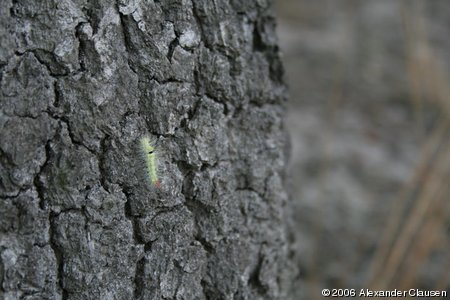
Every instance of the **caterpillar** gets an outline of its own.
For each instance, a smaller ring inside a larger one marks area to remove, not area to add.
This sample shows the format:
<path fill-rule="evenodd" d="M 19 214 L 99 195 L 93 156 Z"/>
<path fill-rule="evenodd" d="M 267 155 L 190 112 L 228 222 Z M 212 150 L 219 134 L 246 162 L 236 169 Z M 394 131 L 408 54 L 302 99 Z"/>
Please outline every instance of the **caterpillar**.
<path fill-rule="evenodd" d="M 143 137 L 140 141 L 140 149 L 144 157 L 145 161 L 146 173 L 147 173 L 150 184 L 158 188 L 160 187 L 160 182 L 158 178 L 157 169 L 157 156 L 154 145 L 151 140 L 147 137 Z"/>

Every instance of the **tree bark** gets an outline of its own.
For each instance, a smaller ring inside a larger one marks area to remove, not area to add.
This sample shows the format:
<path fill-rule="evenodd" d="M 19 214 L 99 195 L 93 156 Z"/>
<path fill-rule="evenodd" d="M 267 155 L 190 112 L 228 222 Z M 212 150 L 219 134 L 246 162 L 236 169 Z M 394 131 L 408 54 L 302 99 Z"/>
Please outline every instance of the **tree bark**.
<path fill-rule="evenodd" d="M 204 0 L 142 1 L 137 0 L 99 1 L 66 0 L 3 1 L 0 10 L 1 34 L 0 63 L 1 72 L 0 209 L 0 299 L 285 299 L 291 271 L 288 267 L 286 232 L 283 213 L 287 198 L 284 185 L 286 135 L 283 126 L 283 104 L 285 94 L 271 8 L 267 1 Z M 145 136 L 152 140 L 156 148 L 160 187 L 153 186 L 147 179 L 144 159 L 139 150 L 139 140 Z"/>

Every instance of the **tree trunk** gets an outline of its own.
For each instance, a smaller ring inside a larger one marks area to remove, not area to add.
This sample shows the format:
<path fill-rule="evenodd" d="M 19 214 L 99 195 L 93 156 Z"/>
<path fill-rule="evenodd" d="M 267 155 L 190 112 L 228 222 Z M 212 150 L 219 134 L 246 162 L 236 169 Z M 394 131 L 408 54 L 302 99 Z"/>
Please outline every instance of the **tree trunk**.
<path fill-rule="evenodd" d="M 277 299 L 286 297 L 286 285 L 292 273 L 287 266 L 287 247 L 283 211 L 287 199 L 284 187 L 285 151 L 286 137 L 282 123 L 285 94 L 270 5 L 267 1 L 205 0 L 141 1 L 137 0 L 97 1 L 66 0 L 18 1 L 3 1 L 0 9 L 1 127 L 0 277 L 1 283 L 0 297 L 6 299 Z M 141 153 L 140 140 L 147 136 L 155 148 L 159 187 L 148 179 L 148 153 Z"/>

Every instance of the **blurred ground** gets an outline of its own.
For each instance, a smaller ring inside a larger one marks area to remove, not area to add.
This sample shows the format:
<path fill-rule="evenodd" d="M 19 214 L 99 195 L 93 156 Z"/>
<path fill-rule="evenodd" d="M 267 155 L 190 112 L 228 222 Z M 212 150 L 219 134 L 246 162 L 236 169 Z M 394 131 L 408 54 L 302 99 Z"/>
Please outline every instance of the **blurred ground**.
<path fill-rule="evenodd" d="M 292 211 L 292 238 L 295 242 L 292 252 L 300 270 L 297 296 L 301 299 L 320 299 L 321 288 L 428 289 L 449 290 L 450 258 L 449 232 L 450 190 L 450 34 L 450 0 L 419 1 L 383 0 L 278 0 L 277 5 L 278 31 L 291 98 L 287 125 L 292 138 L 291 177 L 292 194 L 296 209 Z"/>

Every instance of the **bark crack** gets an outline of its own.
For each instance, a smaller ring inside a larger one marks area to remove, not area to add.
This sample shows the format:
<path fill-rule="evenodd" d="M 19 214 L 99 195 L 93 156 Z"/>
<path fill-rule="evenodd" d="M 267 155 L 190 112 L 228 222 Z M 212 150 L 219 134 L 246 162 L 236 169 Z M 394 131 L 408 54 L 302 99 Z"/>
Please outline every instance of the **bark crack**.
<path fill-rule="evenodd" d="M 126 199 L 124 206 L 125 217 L 130 221 L 132 225 L 133 239 L 135 245 L 144 245 L 144 252 L 145 254 L 150 247 L 151 250 L 151 243 L 145 243 L 143 239 L 139 233 L 138 225 L 138 221 L 137 217 L 132 214 L 131 209 L 130 203 L 131 199 L 131 193 L 126 188 L 121 186 L 122 192 L 125 195 Z M 133 294 L 133 299 L 141 299 L 144 290 L 145 266 L 145 257 L 143 257 L 137 261 L 135 267 L 134 285 Z"/>
<path fill-rule="evenodd" d="M 57 279 L 59 287 L 61 291 L 62 300 L 68 299 L 68 292 L 64 286 L 64 258 L 62 249 L 58 245 L 56 239 L 56 234 L 57 226 L 55 222 L 55 218 L 60 214 L 54 212 L 50 212 L 49 217 L 50 226 L 49 227 L 49 235 L 50 239 L 49 242 L 50 246 L 53 250 L 56 259 L 57 265 Z"/>
<path fill-rule="evenodd" d="M 45 150 L 46 158 L 44 163 L 40 168 L 39 172 L 35 175 L 33 182 L 38 195 L 39 201 L 39 205 L 42 210 L 47 210 L 48 208 L 47 203 L 45 197 L 45 188 L 43 184 L 40 179 L 40 177 L 45 167 L 47 166 L 51 156 L 51 149 L 50 144 L 52 140 L 48 140 L 45 146 Z"/>

